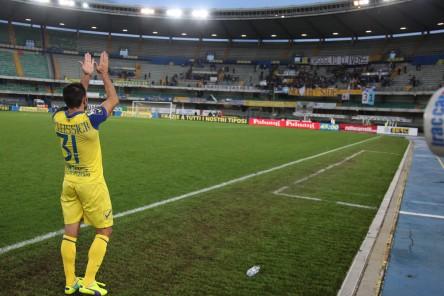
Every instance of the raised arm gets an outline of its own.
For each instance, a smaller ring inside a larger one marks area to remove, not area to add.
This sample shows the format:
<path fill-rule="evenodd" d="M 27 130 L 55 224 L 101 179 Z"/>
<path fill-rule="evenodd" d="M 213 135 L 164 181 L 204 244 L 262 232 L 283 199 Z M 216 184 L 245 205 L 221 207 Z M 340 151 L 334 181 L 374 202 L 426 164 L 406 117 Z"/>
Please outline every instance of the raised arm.
<path fill-rule="evenodd" d="M 86 90 L 88 90 L 89 84 L 92 74 L 94 71 L 94 60 L 89 53 L 85 53 L 84 60 L 79 62 L 81 64 L 81 68 L 83 73 L 81 79 L 81 83 L 85 89 Z"/>
<path fill-rule="evenodd" d="M 119 103 L 119 99 L 116 92 L 115 88 L 109 76 L 108 70 L 109 68 L 109 60 L 107 52 L 102 52 L 100 58 L 99 64 L 96 66 L 96 70 L 102 77 L 107 98 L 101 105 L 106 109 L 108 116 L 111 115 L 114 109 Z"/>

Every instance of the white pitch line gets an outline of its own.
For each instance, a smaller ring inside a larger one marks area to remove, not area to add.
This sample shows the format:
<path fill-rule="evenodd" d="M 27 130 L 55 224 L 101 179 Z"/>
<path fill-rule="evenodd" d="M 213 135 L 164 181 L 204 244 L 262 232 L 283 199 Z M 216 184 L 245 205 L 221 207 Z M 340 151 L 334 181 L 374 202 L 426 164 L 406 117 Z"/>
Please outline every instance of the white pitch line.
<path fill-rule="evenodd" d="M 383 151 L 369 150 L 364 150 L 367 152 L 376 153 L 383 154 L 396 155 L 400 156 L 403 154 L 388 152 Z"/>
<path fill-rule="evenodd" d="M 376 210 L 377 208 L 375 207 L 364 205 L 352 203 L 344 202 L 340 201 L 336 201 L 336 204 L 341 205 L 352 207 L 368 209 L 371 209 Z"/>
<path fill-rule="evenodd" d="M 351 196 L 357 196 L 370 197 L 374 195 L 372 194 L 364 193 L 360 192 L 347 191 L 347 194 Z M 339 190 L 327 189 L 329 190 L 322 190 L 323 193 L 339 193 L 343 194 L 343 191 Z M 313 186 L 302 185 L 298 185 L 297 189 L 301 188 L 301 190 L 306 188 L 310 188 Z"/>
<path fill-rule="evenodd" d="M 352 155 L 347 157 L 341 161 L 330 165 L 313 173 L 306 177 L 300 179 L 294 182 L 294 184 L 299 184 L 304 182 L 325 172 L 339 166 L 365 152 L 365 150 L 362 150 Z"/>
<path fill-rule="evenodd" d="M 427 214 L 414 212 L 402 211 L 400 211 L 400 214 L 412 216 L 422 217 L 429 218 L 439 219 L 444 220 L 444 216 L 438 215 Z"/>
<path fill-rule="evenodd" d="M 323 199 L 311 197 L 302 196 L 298 195 L 295 195 L 283 193 L 275 193 L 275 194 L 283 196 L 295 198 L 300 199 L 315 201 L 323 201 Z"/>
<path fill-rule="evenodd" d="M 438 157 L 436 157 L 442 168 L 444 169 L 444 164 L 440 157 L 436 156 Z"/>
<path fill-rule="evenodd" d="M 144 211 L 153 208 L 191 197 L 228 186 L 237 183 L 247 180 L 254 177 L 262 175 L 288 167 L 297 164 L 320 157 L 358 145 L 381 138 L 379 135 L 371 138 L 346 145 L 300 159 L 293 161 L 268 169 L 260 171 L 234 179 L 215 185 L 168 199 L 157 202 L 144 206 L 123 212 L 114 215 L 114 218 L 118 218 L 123 217 Z M 4 254 L 10 251 L 18 249 L 26 246 L 44 241 L 53 238 L 62 234 L 64 230 L 58 230 L 35 237 L 31 239 L 0 248 L 0 255 Z"/>
<path fill-rule="evenodd" d="M 320 201 L 333 202 L 339 205 L 358 208 L 373 209 L 377 209 L 377 208 L 369 206 L 358 204 L 350 203 L 339 201 L 334 202 L 334 201 L 325 200 L 320 198 L 303 196 L 299 195 L 284 193 L 282 193 L 290 187 L 288 186 L 284 186 L 273 192 L 273 194 L 288 197 L 307 200 L 316 201 Z M 324 168 L 319 170 L 312 174 L 306 177 L 300 179 L 294 182 L 294 184 L 299 184 L 319 175 L 331 169 L 339 166 L 352 159 L 365 152 L 370 152 L 367 150 L 363 150 L 351 155 L 336 163 L 330 165 Z"/>
<path fill-rule="evenodd" d="M 351 207 L 359 208 L 376 210 L 378 208 L 369 206 L 364 205 L 351 203 L 339 201 L 332 201 L 314 197 L 310 197 L 297 195 L 282 193 L 278 193 L 275 190 L 274 194 L 277 195 L 294 198 L 299 199 L 314 201 L 321 202 L 327 202 L 334 203 L 340 205 Z"/>
<path fill-rule="evenodd" d="M 277 190 L 272 193 L 274 194 L 281 194 L 282 191 L 284 191 L 290 187 L 287 186 L 283 186 L 285 187 L 282 187 Z"/>

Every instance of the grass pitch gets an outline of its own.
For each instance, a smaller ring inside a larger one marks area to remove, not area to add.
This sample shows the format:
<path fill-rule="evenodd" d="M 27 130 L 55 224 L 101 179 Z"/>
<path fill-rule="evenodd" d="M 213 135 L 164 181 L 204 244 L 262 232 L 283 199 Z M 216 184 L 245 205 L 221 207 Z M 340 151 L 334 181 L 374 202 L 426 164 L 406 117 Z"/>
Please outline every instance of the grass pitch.
<path fill-rule="evenodd" d="M 329 201 L 341 201 L 377 207 L 386 191 L 408 142 L 401 138 L 381 137 L 374 140 L 316 158 L 213 191 L 116 220 L 115 230 L 103 265 L 98 278 L 108 284 L 112 295 L 335 295 L 360 244 L 377 210 L 343 206 Z M 370 138 L 370 135 L 253 127 L 211 123 L 158 120 L 112 119 L 100 127 L 105 174 L 116 213 L 217 184 L 255 172 Z M 62 221 L 59 199 L 63 174 L 63 162 L 49 114 L 0 113 L 0 248 L 8 245 L 62 228 Z M 64 284 L 59 248 L 60 239 L 56 238 L 0 255 L 0 295 L 60 295 Z M 93 234 L 91 229 L 84 229 L 79 239 L 77 260 L 78 273 L 82 274 L 86 264 L 86 256 Z M 298 184 L 294 182 L 363 150 L 389 153 L 365 152 L 340 166 Z M 321 198 L 325 203 L 277 195 L 272 192 L 284 186 L 289 187 L 286 193 Z M 247 278 L 244 273 L 250 266 L 261 264 L 261 271 L 255 278 Z"/>

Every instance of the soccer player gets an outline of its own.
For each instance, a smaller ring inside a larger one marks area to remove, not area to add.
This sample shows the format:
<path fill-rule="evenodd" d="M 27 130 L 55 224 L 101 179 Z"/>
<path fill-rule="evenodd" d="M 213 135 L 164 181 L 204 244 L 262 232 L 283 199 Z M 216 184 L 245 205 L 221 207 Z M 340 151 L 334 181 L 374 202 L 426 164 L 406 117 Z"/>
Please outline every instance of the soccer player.
<path fill-rule="evenodd" d="M 108 73 L 108 56 L 106 52 L 101 52 L 99 64 L 95 63 L 90 54 L 85 54 L 81 67 L 83 72 L 81 83 L 74 83 L 67 86 L 63 89 L 63 96 L 66 106 L 54 113 L 53 118 L 56 134 L 60 139 L 61 148 L 65 163 L 65 173 L 61 196 L 61 203 L 65 225 L 63 239 L 61 245 L 61 253 L 66 281 L 65 294 L 70 295 L 79 291 L 84 294 L 100 296 L 108 294 L 104 284 L 95 281 L 95 277 L 100 267 L 106 252 L 107 245 L 112 232 L 113 219 L 111 202 L 108 190 L 103 174 L 101 149 L 99 135 L 99 127 L 113 111 L 119 100 L 114 87 Z M 82 220 L 96 228 L 96 235 L 88 254 L 88 262 L 84 278 L 76 277 L 75 269 L 76 243 Z M 107 98 L 99 107 L 87 113 L 87 89 L 95 67 L 97 72 L 102 76 Z"/>

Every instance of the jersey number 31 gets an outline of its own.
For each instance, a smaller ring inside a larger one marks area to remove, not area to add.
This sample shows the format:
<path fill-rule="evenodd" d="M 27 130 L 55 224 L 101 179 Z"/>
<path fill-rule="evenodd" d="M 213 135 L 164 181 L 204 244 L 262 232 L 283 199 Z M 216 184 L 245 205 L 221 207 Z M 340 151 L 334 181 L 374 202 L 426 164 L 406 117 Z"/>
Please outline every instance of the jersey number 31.
<path fill-rule="evenodd" d="M 65 134 L 59 133 L 57 133 L 57 136 L 63 139 L 62 148 L 66 151 L 67 155 L 65 158 L 65 161 L 69 161 L 71 160 L 73 155 L 74 155 L 74 159 L 76 164 L 80 163 L 79 162 L 79 158 L 77 149 L 77 145 L 75 136 L 73 135 L 70 136 Z M 67 145 L 69 140 L 71 140 L 72 152 L 70 149 Z"/>

